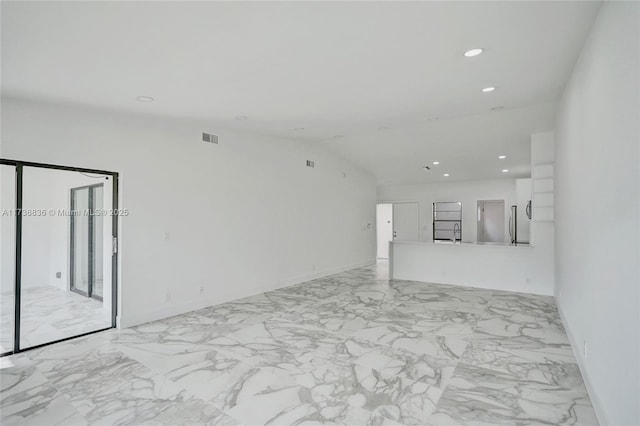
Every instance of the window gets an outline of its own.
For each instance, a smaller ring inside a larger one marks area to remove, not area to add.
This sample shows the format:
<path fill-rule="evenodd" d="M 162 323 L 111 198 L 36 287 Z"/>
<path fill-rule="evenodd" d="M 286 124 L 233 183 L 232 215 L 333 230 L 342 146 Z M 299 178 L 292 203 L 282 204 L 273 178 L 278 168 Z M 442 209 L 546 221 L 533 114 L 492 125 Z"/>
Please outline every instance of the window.
<path fill-rule="evenodd" d="M 455 240 L 460 241 L 462 240 L 462 202 L 435 202 L 433 205 L 433 241 Z"/>

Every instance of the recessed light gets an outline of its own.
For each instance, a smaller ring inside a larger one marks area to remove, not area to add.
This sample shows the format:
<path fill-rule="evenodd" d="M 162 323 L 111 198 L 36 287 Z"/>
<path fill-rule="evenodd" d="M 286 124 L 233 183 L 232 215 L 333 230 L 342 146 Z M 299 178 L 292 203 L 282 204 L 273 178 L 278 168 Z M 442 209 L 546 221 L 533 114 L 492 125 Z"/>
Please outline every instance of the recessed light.
<path fill-rule="evenodd" d="M 465 52 L 464 55 L 466 57 L 474 57 L 479 55 L 483 53 L 484 49 L 480 48 L 475 48 Z"/>
<path fill-rule="evenodd" d="M 137 101 L 145 103 L 149 103 L 154 101 L 154 98 L 147 96 L 138 96 L 136 99 Z"/>
<path fill-rule="evenodd" d="M 432 165 L 433 164 L 434 165 L 438 165 L 441 163 L 438 161 L 433 161 Z"/>
<path fill-rule="evenodd" d="M 482 92 L 486 93 L 495 91 L 496 89 L 496 87 L 490 86 L 488 87 L 486 87 L 482 89 Z"/>
<path fill-rule="evenodd" d="M 509 169 L 503 169 L 502 172 L 505 173 L 509 172 Z"/>
<path fill-rule="evenodd" d="M 303 127 L 297 127 L 292 130 L 297 131 L 302 131 L 306 129 Z"/>
<path fill-rule="evenodd" d="M 499 155 L 498 158 L 501 159 L 506 159 L 506 155 Z"/>
<path fill-rule="evenodd" d="M 449 177 L 449 174 L 448 173 L 444 173 L 443 176 L 445 177 Z"/>
<path fill-rule="evenodd" d="M 248 119 L 248 117 L 244 115 L 240 115 L 235 117 L 234 116 L 235 120 L 241 120 L 239 121 L 246 120 Z"/>

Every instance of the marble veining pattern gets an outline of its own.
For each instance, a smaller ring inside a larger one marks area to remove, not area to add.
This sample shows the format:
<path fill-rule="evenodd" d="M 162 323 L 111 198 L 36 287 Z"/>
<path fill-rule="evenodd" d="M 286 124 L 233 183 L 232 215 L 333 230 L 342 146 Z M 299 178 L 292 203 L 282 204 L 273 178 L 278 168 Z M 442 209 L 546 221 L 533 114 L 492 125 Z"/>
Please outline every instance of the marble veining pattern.
<path fill-rule="evenodd" d="M 21 348 L 26 348 L 78 335 L 92 331 L 111 327 L 111 316 L 110 309 L 104 307 L 102 302 L 70 291 L 65 291 L 53 286 L 23 288 L 21 296 Z M 1 294 L 0 299 L 0 353 L 8 352 L 13 350 L 14 295 Z"/>
<path fill-rule="evenodd" d="M 553 299 L 549 297 L 416 282 L 388 281 L 384 263 L 375 267 L 361 268 L 127 329 L 104 332 L 0 359 L 0 420 L 1 424 L 66 425 L 185 425 L 208 424 L 233 425 L 287 425 L 310 424 L 375 425 L 592 425 L 598 424 Z"/>

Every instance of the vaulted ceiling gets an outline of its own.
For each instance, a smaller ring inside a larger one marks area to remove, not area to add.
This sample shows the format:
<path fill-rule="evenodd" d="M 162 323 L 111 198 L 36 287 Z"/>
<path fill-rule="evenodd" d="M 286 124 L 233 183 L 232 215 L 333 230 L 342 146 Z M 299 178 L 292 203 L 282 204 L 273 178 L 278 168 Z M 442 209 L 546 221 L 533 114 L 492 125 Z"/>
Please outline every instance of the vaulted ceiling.
<path fill-rule="evenodd" d="M 2 96 L 40 99 L 171 117 L 186 117 L 208 120 L 211 125 L 321 143 L 375 174 L 380 181 L 415 182 L 442 179 L 442 175 L 423 173 L 419 168 L 428 161 L 439 161 L 451 171 L 451 179 L 503 177 L 489 160 L 505 152 L 510 170 L 519 175 L 528 173 L 528 134 L 553 127 L 554 104 L 560 96 L 599 7 L 599 2 L 560 2 L 2 2 Z M 471 59 L 462 55 L 467 49 L 482 47 L 485 53 Z M 152 103 L 137 102 L 139 95 L 155 98 Z M 495 86 L 497 90 L 483 94 L 482 87 Z"/>

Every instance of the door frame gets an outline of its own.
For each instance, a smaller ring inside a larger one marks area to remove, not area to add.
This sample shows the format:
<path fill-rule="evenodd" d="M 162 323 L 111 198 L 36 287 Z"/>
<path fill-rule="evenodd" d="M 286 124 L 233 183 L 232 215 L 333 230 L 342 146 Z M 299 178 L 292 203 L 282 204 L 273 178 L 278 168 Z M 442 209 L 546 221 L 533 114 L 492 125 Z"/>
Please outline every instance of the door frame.
<path fill-rule="evenodd" d="M 507 223 L 506 219 L 507 215 L 506 211 L 507 201 L 503 199 L 491 199 L 487 200 L 476 200 L 476 215 L 478 213 L 479 204 L 482 203 L 483 210 L 480 215 L 481 220 L 477 220 L 476 233 L 476 238 L 477 242 L 481 242 L 489 244 L 497 244 L 504 243 L 507 233 L 505 233 L 505 227 Z M 480 241 L 480 231 L 481 225 L 484 225 L 484 217 L 485 219 L 484 210 L 484 203 L 502 203 L 503 211 L 503 217 L 502 230 L 503 238 L 501 242 L 490 242 L 484 241 L 484 232 L 483 235 L 482 241 Z"/>
<path fill-rule="evenodd" d="M 76 215 L 70 214 L 69 267 L 69 290 L 86 297 L 94 298 L 98 300 L 102 301 L 103 297 L 96 296 L 93 291 L 95 280 L 95 244 L 93 231 L 94 223 L 94 215 L 89 214 L 87 222 L 89 230 L 88 234 L 88 284 L 86 293 L 74 287 L 75 269 L 75 235 Z M 88 189 L 88 205 L 89 210 L 95 210 L 95 198 L 94 189 L 98 187 L 104 188 L 103 182 L 98 184 L 86 185 L 78 187 L 74 187 L 70 189 L 70 210 L 72 213 L 75 209 L 75 197 L 74 192 L 79 190 Z"/>
<path fill-rule="evenodd" d="M 381 204 L 393 204 L 391 205 L 400 204 L 405 204 L 412 203 L 418 205 L 418 240 L 421 241 L 422 233 L 421 226 L 422 228 L 422 216 L 421 218 L 422 209 L 420 201 L 414 200 L 391 201 L 382 200 L 380 201 L 376 201 L 376 205 Z M 393 220 L 393 207 L 392 209 L 392 222 Z"/>
<path fill-rule="evenodd" d="M 116 327 L 117 309 L 117 303 L 118 249 L 118 225 L 119 215 L 112 214 L 112 242 L 113 246 L 112 255 L 112 285 L 111 327 L 104 328 L 57 340 L 25 348 L 20 348 L 21 292 L 22 258 L 22 222 L 23 194 L 23 168 L 28 167 L 106 175 L 111 177 L 113 189 L 112 194 L 112 208 L 113 212 L 118 212 L 118 201 L 119 173 L 111 171 L 33 162 L 4 158 L 0 158 L 0 165 L 15 166 L 15 207 L 16 211 L 15 220 L 15 248 L 14 271 L 14 331 L 13 350 L 0 354 L 0 357 L 22 352 L 29 349 L 33 349 L 103 331 Z"/>
<path fill-rule="evenodd" d="M 393 241 L 393 204 L 389 203 L 377 202 L 376 205 L 376 226 L 375 230 L 376 236 L 376 260 L 385 259 L 389 260 L 389 256 L 388 252 L 386 258 L 377 256 L 380 252 L 380 247 L 378 238 L 380 231 L 378 224 L 379 219 L 378 214 L 378 207 L 381 205 L 391 205 L 391 238 L 389 241 Z M 387 243 L 387 251 L 388 249 L 388 242 Z"/>

